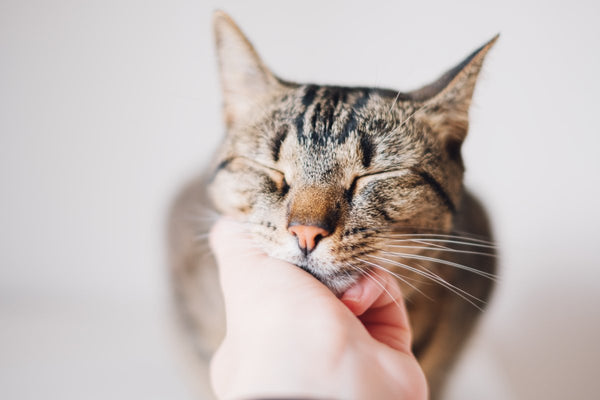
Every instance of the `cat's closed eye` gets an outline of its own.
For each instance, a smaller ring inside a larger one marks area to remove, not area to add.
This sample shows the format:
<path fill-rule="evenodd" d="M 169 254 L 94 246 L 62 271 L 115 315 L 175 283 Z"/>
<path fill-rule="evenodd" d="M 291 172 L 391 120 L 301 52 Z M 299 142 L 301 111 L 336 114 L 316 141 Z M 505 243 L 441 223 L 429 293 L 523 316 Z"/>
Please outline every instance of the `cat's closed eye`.
<path fill-rule="evenodd" d="M 392 169 L 390 170 L 382 170 L 365 173 L 354 176 L 351 183 L 346 191 L 346 197 L 350 202 L 358 190 L 366 185 L 370 182 L 376 180 L 384 180 L 391 177 L 399 177 L 411 171 L 404 169 Z"/>
<path fill-rule="evenodd" d="M 285 173 L 273 167 L 264 164 L 260 162 L 244 156 L 234 156 L 219 164 L 213 174 L 213 180 L 221 171 L 227 171 L 234 173 L 241 171 L 246 172 L 251 171 L 266 178 L 271 185 L 266 185 L 265 187 L 270 189 L 271 192 L 278 192 L 281 196 L 285 196 L 289 190 L 290 187 L 285 177 Z"/>
<path fill-rule="evenodd" d="M 392 178 L 399 178 L 406 175 L 411 173 L 410 169 L 402 168 L 397 169 L 381 170 L 377 171 L 369 172 L 354 176 L 350 185 L 346 191 L 346 196 L 350 201 L 358 191 L 372 182 L 377 181 L 384 181 L 388 180 Z"/>

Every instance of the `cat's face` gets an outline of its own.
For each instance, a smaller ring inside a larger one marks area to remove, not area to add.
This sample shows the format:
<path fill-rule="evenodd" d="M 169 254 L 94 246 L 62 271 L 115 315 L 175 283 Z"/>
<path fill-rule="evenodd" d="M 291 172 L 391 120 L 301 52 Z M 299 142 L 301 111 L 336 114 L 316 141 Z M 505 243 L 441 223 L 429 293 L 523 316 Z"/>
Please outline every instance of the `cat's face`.
<path fill-rule="evenodd" d="M 473 72 L 464 69 L 483 57 L 481 48 L 459 69 L 417 92 L 404 94 L 389 90 L 292 84 L 278 80 L 264 66 L 245 38 L 226 16 L 217 16 L 216 24 L 228 133 L 219 151 L 209 189 L 214 204 L 220 212 L 244 221 L 260 247 L 270 255 L 291 262 L 308 271 L 337 293 L 342 292 L 369 268 L 375 257 L 388 249 L 391 236 L 399 233 L 424 231 L 445 232 L 451 229 L 452 216 L 460 196 L 463 169 L 459 150 L 466 131 L 466 111 L 474 83 Z M 453 83 L 462 73 L 464 82 Z"/>
<path fill-rule="evenodd" d="M 248 223 L 248 227 L 268 254 L 301 266 L 333 289 L 342 290 L 356 278 L 357 270 L 369 260 L 362 256 L 383 248 L 391 232 L 404 228 L 444 231 L 450 229 L 452 202 L 461 174 L 426 127 L 409 118 L 417 106 L 409 101 L 397 101 L 395 92 L 379 90 L 308 86 L 291 86 L 278 93 L 262 111 L 231 130 L 223 148 L 219 167 L 214 176 L 210 189 L 215 204 L 223 214 L 235 216 Z M 324 226 L 328 234 L 320 239 L 312 252 L 306 254 L 299 245 L 297 237 L 288 228 L 294 223 Z M 447 170 L 454 170 L 450 177 Z"/>

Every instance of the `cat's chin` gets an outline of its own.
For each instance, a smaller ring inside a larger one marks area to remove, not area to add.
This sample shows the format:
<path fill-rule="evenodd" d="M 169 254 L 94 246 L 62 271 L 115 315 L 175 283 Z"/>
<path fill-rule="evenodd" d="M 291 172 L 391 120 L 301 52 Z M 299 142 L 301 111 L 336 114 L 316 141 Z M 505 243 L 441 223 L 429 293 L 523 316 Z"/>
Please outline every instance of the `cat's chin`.
<path fill-rule="evenodd" d="M 337 273 L 330 273 L 326 274 L 319 271 L 316 267 L 294 264 L 310 274 L 324 285 L 338 297 L 339 297 L 359 280 L 361 276 L 357 275 L 351 274 L 344 270 L 341 270 Z"/>
<path fill-rule="evenodd" d="M 323 284 L 338 297 L 357 282 L 362 276 L 358 270 L 349 269 L 337 264 L 335 259 L 325 248 L 319 249 L 308 256 L 304 255 L 299 251 L 296 242 L 290 241 L 289 245 L 265 246 L 261 249 L 271 257 L 281 260 L 294 265 L 308 273 Z"/>

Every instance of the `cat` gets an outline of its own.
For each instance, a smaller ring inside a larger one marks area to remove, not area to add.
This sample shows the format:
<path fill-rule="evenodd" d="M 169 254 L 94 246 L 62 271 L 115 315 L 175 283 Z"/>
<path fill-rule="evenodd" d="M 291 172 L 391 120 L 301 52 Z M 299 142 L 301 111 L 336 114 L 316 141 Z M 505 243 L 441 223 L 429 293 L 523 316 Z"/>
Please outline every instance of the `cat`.
<path fill-rule="evenodd" d="M 228 15 L 217 10 L 213 21 L 224 104 L 223 113 L 227 132 L 209 171 L 183 189 L 173 206 L 170 219 L 170 256 L 172 280 L 177 306 L 204 367 L 224 335 L 224 311 L 214 262 L 205 239 L 212 220 L 201 216 L 211 209 L 243 222 L 263 252 L 302 267 L 338 295 L 371 270 L 384 268 L 397 277 L 406 300 L 414 336 L 413 351 L 426 375 L 432 400 L 440 397 L 446 377 L 466 341 L 492 291 L 495 274 L 495 249 L 486 212 L 480 202 L 464 188 L 461 146 L 468 130 L 468 112 L 475 84 L 486 55 L 497 39 L 497 35 L 431 84 L 410 93 L 369 87 L 349 87 L 291 83 L 277 77 L 266 67 L 246 37 Z"/>

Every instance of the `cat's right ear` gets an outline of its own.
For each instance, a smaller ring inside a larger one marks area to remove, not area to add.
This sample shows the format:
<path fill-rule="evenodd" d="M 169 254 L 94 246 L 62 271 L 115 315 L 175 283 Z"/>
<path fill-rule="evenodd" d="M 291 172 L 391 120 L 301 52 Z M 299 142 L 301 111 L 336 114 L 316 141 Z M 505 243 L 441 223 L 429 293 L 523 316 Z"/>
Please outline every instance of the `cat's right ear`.
<path fill-rule="evenodd" d="M 249 115 L 256 106 L 260 106 L 261 101 L 280 86 L 279 81 L 270 70 L 266 67 L 249 41 L 229 15 L 219 10 L 213 14 L 213 23 L 224 104 L 224 114 L 226 125 L 229 127 L 239 120 L 243 119 Z"/>

